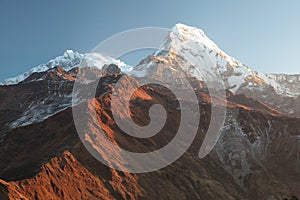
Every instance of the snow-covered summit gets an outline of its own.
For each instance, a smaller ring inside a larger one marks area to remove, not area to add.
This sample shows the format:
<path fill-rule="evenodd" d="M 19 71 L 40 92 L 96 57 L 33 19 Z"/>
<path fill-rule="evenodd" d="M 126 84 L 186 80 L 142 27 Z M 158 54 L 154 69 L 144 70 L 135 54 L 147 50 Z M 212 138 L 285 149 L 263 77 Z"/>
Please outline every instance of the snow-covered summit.
<path fill-rule="evenodd" d="M 182 24 L 179 23 L 175 25 L 165 39 L 161 49 L 154 54 L 155 59 L 165 59 L 169 60 L 169 63 L 179 63 L 181 68 L 193 76 L 194 76 L 201 80 L 206 81 L 213 78 L 222 79 L 226 87 L 235 93 L 246 88 L 250 89 L 254 87 L 259 89 L 266 86 L 271 86 L 279 94 L 290 96 L 296 96 L 300 95 L 300 91 L 294 88 L 286 87 L 286 85 L 279 82 L 272 76 L 252 70 L 247 66 L 241 62 L 227 54 L 219 48 L 217 44 L 210 40 L 206 34 L 200 29 Z M 156 64 L 150 60 L 148 63 L 143 62 L 141 66 L 135 67 L 132 73 L 141 76 L 147 76 L 149 72 L 154 70 L 149 68 L 156 67 Z M 300 82 L 297 82 L 298 86 Z"/>
<path fill-rule="evenodd" d="M 66 71 L 79 66 L 84 62 L 86 66 L 96 67 L 102 69 L 103 66 L 107 64 L 111 64 L 112 63 L 118 65 L 125 73 L 130 70 L 131 70 L 131 66 L 130 66 L 119 60 L 114 59 L 110 57 L 101 55 L 101 54 L 95 52 L 91 53 L 82 54 L 72 50 L 66 50 L 63 55 L 50 60 L 49 62 L 45 64 L 41 64 L 33 68 L 29 71 L 15 77 L 4 80 L 0 85 L 10 85 L 19 83 L 23 81 L 32 74 L 36 72 L 43 72 L 58 66 L 62 68 Z"/>
<path fill-rule="evenodd" d="M 228 55 L 219 48 L 218 45 L 211 40 L 209 38 L 204 32 L 203 30 L 199 29 L 196 27 L 189 26 L 179 23 L 173 27 L 171 32 L 170 35 L 171 40 L 171 44 L 169 44 L 171 48 L 170 50 L 176 52 L 184 50 L 184 49 L 189 50 L 196 53 L 196 52 L 200 53 L 205 51 L 206 49 L 209 50 L 210 55 L 211 54 L 215 53 L 214 57 L 210 56 L 211 61 L 220 62 L 220 58 L 222 58 L 226 60 L 231 66 L 236 66 L 240 65 L 242 66 L 243 64 L 234 58 Z"/>

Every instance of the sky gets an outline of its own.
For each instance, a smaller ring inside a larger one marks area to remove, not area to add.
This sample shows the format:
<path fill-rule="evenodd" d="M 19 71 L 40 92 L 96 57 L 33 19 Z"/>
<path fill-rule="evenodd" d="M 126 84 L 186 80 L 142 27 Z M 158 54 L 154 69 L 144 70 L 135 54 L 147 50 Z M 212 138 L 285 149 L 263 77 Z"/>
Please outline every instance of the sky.
<path fill-rule="evenodd" d="M 66 0 L 51 0 L 46 1 L 34 0 L 21 1 L 13 0 L 0 0 L 0 53 L 1 57 L 0 66 L 1 70 L 0 80 L 20 74 L 55 57 L 63 54 L 68 48 L 82 53 L 89 52 L 100 42 L 117 33 L 130 29 L 142 27 L 156 27 L 171 28 L 177 23 L 182 23 L 200 28 L 223 50 L 228 54 L 236 58 L 254 70 L 269 73 L 300 73 L 299 59 L 300 47 L 300 1 L 294 0 L 279 1 L 275 0 L 253 0 L 249 1 L 231 0 L 222 1 L 210 0 L 187 0 L 183 1 L 169 0 L 160 1 L 156 0 L 147 1 L 137 0 L 118 1 L 114 0 L 88 0 L 84 1 Z"/>

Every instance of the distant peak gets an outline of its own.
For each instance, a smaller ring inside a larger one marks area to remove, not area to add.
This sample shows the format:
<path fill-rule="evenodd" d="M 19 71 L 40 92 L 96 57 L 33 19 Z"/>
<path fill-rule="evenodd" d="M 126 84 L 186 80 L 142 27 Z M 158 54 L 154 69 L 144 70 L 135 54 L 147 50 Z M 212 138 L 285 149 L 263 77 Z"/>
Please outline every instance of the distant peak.
<path fill-rule="evenodd" d="M 83 56 L 81 54 L 76 51 L 74 51 L 69 49 L 65 51 L 63 55 L 63 57 L 68 58 L 75 59 L 73 58 L 78 57 Z"/>
<path fill-rule="evenodd" d="M 194 26 L 189 26 L 181 23 L 177 23 L 177 25 L 176 23 L 172 30 L 175 31 L 183 32 L 183 31 L 190 34 L 195 34 L 193 33 L 198 32 L 202 34 L 202 35 L 207 37 L 202 29 L 200 29 Z"/>
<path fill-rule="evenodd" d="M 177 23 L 172 29 L 171 33 L 171 37 L 175 38 L 179 38 L 182 41 L 191 41 L 197 43 L 201 43 L 210 49 L 212 49 L 218 52 L 221 52 L 221 49 L 204 33 L 204 31 L 198 28 L 193 26 L 189 26 L 181 23 Z"/>
<path fill-rule="evenodd" d="M 73 50 L 69 49 L 65 51 L 65 54 L 74 54 L 75 52 Z"/>
<path fill-rule="evenodd" d="M 101 54 L 95 52 L 93 53 L 89 53 L 81 54 L 76 51 L 68 49 L 64 53 L 64 54 L 55 58 L 50 60 L 50 61 L 45 64 L 41 64 L 33 68 L 29 71 L 15 77 L 4 80 L 0 85 L 8 85 L 17 84 L 23 81 L 27 78 L 32 74 L 36 72 L 44 72 L 50 69 L 52 69 L 58 66 L 62 68 L 64 70 L 68 71 L 72 69 L 81 65 L 83 61 L 85 62 L 86 66 L 91 67 L 95 67 L 101 69 L 104 65 L 113 63 L 114 64 L 115 64 L 121 68 L 123 72 L 129 72 L 132 68 L 132 67 L 119 60 L 114 59 L 110 57 L 101 55 Z"/>

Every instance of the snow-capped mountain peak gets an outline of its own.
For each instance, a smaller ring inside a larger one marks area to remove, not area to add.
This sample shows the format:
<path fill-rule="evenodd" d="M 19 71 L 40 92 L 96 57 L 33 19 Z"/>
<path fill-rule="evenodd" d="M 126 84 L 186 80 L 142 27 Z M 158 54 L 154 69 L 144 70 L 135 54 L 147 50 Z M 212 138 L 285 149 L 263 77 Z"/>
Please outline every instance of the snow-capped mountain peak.
<path fill-rule="evenodd" d="M 173 61 L 168 63 L 178 63 L 182 69 L 191 75 L 201 80 L 206 81 L 212 78 L 223 79 L 225 87 L 235 93 L 244 89 L 244 88 L 253 89 L 251 88 L 261 89 L 264 87 L 271 86 L 279 95 L 291 96 L 295 97 L 299 95 L 298 87 L 286 87 L 286 84 L 282 84 L 274 79 L 274 76 L 272 76 L 252 70 L 241 62 L 227 54 L 219 48 L 217 44 L 210 40 L 208 36 L 200 29 L 182 24 L 179 23 L 175 25 L 165 39 L 161 49 L 154 54 L 155 59 L 168 59 Z M 149 69 L 157 66 L 151 59 L 147 62 L 143 62 L 140 66 L 135 67 L 132 73 L 141 76 L 147 76 L 149 72 L 153 72 L 153 69 Z M 184 59 L 177 59 L 180 57 Z M 178 62 L 173 62 L 175 60 Z"/>
<path fill-rule="evenodd" d="M 130 66 L 119 60 L 114 59 L 110 57 L 101 55 L 101 54 L 95 52 L 82 54 L 72 50 L 66 50 L 63 55 L 57 57 L 53 59 L 52 59 L 45 64 L 41 64 L 33 68 L 29 71 L 15 77 L 4 80 L 0 85 L 8 85 L 17 84 L 23 81 L 27 78 L 32 74 L 38 72 L 43 72 L 58 66 L 62 68 L 67 71 L 71 69 L 79 66 L 84 62 L 86 66 L 95 67 L 100 68 L 101 70 L 104 65 L 113 63 L 119 66 L 123 72 L 127 72 L 131 70 L 131 66 Z"/>
<path fill-rule="evenodd" d="M 162 56 L 171 60 L 181 60 L 179 65 L 187 72 L 201 80 L 207 80 L 215 77 L 225 79 L 225 83 L 226 87 L 231 89 L 234 92 L 238 90 L 245 82 L 245 78 L 255 76 L 254 72 L 246 66 L 234 58 L 228 55 L 219 48 L 218 45 L 208 38 L 206 34 L 200 29 L 182 24 L 176 24 L 171 30 L 165 39 L 163 44 L 160 50 L 153 55 L 157 57 Z M 146 69 L 153 65 L 144 63 L 144 67 L 139 66 L 134 69 L 134 74 L 140 74 L 147 75 L 146 71 L 154 71 Z M 166 51 L 170 53 L 162 53 Z M 192 64 L 193 69 L 190 68 Z M 179 57 L 184 59 L 178 59 Z M 138 73 L 142 71 L 144 73 Z"/>
<path fill-rule="evenodd" d="M 220 49 L 213 41 L 208 38 L 202 29 L 199 29 L 195 27 L 192 27 L 179 23 L 173 27 L 171 32 L 170 35 L 171 36 L 173 40 L 177 38 L 176 37 L 182 41 L 180 42 L 188 41 L 186 40 L 191 40 L 199 43 L 200 42 L 205 45 L 209 48 L 214 50 L 219 53 L 223 53 Z"/>
<path fill-rule="evenodd" d="M 189 26 L 179 23 L 173 27 L 171 32 L 170 33 L 170 37 L 172 41 L 171 47 L 172 47 L 171 51 L 179 51 L 183 48 L 181 47 L 186 47 L 185 49 L 189 49 L 195 52 L 200 50 L 202 52 L 207 49 L 210 54 L 215 53 L 215 55 L 219 56 L 224 59 L 232 66 L 243 65 L 243 64 L 234 58 L 228 55 L 219 48 L 217 44 L 210 39 L 204 32 L 203 30 L 199 29 L 196 27 Z M 189 48 L 188 47 L 188 45 L 192 45 Z M 191 48 L 194 47 L 196 48 Z"/>

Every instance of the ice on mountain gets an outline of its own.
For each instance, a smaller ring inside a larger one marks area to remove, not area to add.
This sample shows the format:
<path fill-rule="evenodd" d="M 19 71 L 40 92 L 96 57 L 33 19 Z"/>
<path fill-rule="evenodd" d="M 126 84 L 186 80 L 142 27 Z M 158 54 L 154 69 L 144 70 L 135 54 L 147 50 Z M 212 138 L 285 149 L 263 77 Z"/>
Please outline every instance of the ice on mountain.
<path fill-rule="evenodd" d="M 129 73 L 132 69 L 132 67 L 119 60 L 111 58 L 111 57 L 101 55 L 101 54 L 95 52 L 91 53 L 81 54 L 72 50 L 66 50 L 66 52 L 61 56 L 56 57 L 56 58 L 49 61 L 48 63 L 39 65 L 39 66 L 33 68 L 29 71 L 15 77 L 4 80 L 0 85 L 10 85 L 17 84 L 23 81 L 27 78 L 32 74 L 36 72 L 43 72 L 58 66 L 63 68 L 63 69 L 67 71 L 79 66 L 83 63 L 83 61 L 88 65 L 86 66 L 94 67 L 98 67 L 96 68 L 102 69 L 103 66 L 107 64 L 115 64 L 119 66 L 121 70 L 125 73 Z"/>
<path fill-rule="evenodd" d="M 160 56 L 172 58 L 178 56 L 182 57 L 186 61 L 181 63 L 181 65 L 185 71 L 201 80 L 205 81 L 214 78 L 223 79 L 226 86 L 234 93 L 242 87 L 250 86 L 249 89 L 253 89 L 258 85 L 268 85 L 273 87 L 278 94 L 282 95 L 295 97 L 300 95 L 300 90 L 297 91 L 298 87 L 291 85 L 295 82 L 300 82 L 300 75 L 297 77 L 293 77 L 293 81 L 291 81 L 292 75 L 287 75 L 283 76 L 277 75 L 269 75 L 259 72 L 255 72 L 239 61 L 224 52 L 211 40 L 205 35 L 204 31 L 195 27 L 191 27 L 180 23 L 174 26 L 165 40 L 160 50 L 157 51 L 153 56 L 159 57 Z M 150 65 L 141 65 L 136 67 L 132 70 L 132 74 L 138 76 L 147 76 L 148 67 L 153 67 Z M 261 82 L 258 84 L 254 83 L 250 84 L 247 83 L 247 78 Z M 191 70 L 190 68 L 191 64 L 197 68 Z M 161 52 L 169 52 L 173 54 L 164 53 Z"/>

